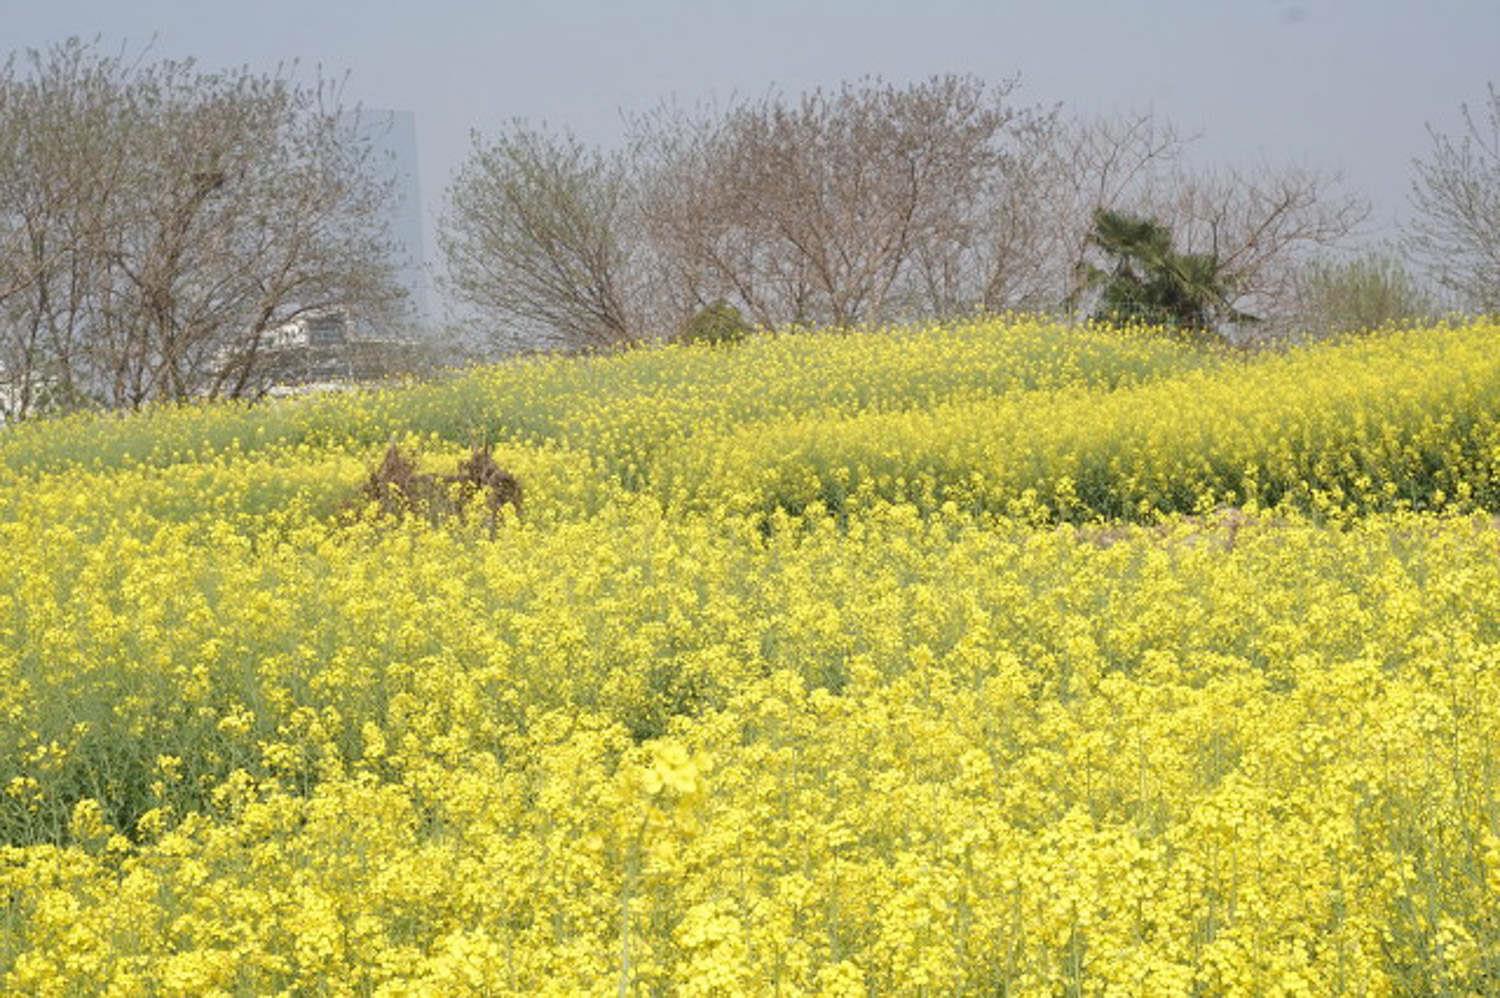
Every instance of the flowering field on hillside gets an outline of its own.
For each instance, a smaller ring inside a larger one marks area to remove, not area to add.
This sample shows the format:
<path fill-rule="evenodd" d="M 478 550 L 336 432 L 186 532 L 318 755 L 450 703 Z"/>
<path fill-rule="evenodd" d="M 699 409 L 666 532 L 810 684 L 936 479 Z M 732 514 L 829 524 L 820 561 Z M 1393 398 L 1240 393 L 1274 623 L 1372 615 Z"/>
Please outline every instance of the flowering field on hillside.
<path fill-rule="evenodd" d="M 18 426 L 0 436 L 0 970 L 8 993 L 987 993 L 1036 994 L 1494 993 L 1500 983 L 1500 326 L 1407 330 L 1277 355 L 1232 356 L 1137 331 L 1062 328 L 1019 320 L 908 330 L 770 336 L 731 350 L 671 347 L 600 358 L 523 360 L 437 383 L 249 408 L 183 409 Z M 525 518 L 395 522 L 348 514 L 348 500 L 392 436 L 432 470 L 449 469 L 477 435 L 525 486 Z"/>

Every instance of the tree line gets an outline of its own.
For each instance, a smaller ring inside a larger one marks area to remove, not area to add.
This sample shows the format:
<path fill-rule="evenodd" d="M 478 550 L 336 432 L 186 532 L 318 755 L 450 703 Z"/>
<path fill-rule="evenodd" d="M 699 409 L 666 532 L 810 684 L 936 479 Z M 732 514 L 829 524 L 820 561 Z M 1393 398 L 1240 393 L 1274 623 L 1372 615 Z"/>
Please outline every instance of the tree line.
<path fill-rule="evenodd" d="M 1462 134 L 1432 133 L 1428 153 L 1412 165 L 1413 224 L 1389 252 L 1348 254 L 1370 208 L 1337 174 L 1273 162 L 1216 171 L 1192 163 L 1192 139 L 1153 114 L 1090 117 L 1019 101 L 1017 83 L 951 75 L 900 85 L 872 77 L 809 92 L 686 107 L 669 103 L 628 117 L 624 142 L 609 150 L 518 119 L 494 134 L 478 134 L 450 182 L 438 232 L 441 284 L 457 311 L 455 326 L 483 332 L 485 348 L 603 349 L 742 326 L 867 325 L 1015 310 L 1154 322 L 1195 335 L 1271 338 L 1418 317 L 1443 305 L 1475 311 L 1500 309 L 1500 95 L 1464 112 Z M 205 71 L 190 61 L 148 60 L 77 41 L 13 56 L 0 67 L 0 419 L 77 406 L 132 407 L 158 400 L 255 397 L 269 388 L 268 335 L 297 318 L 343 308 L 374 329 L 396 323 L 402 305 L 386 221 L 394 189 L 339 80 L 308 79 L 296 69 Z"/>
<path fill-rule="evenodd" d="M 631 119 L 623 148 L 606 153 L 564 132 L 543 132 L 519 120 L 495 137 L 479 136 L 453 182 L 440 233 L 449 291 L 501 329 L 566 345 L 607 346 L 635 342 L 680 325 L 701 308 L 725 302 L 758 326 L 849 325 L 1010 310 L 1076 313 L 1101 291 L 1100 267 L 1111 254 L 1098 225 L 1130 215 L 1152 220 L 1175 238 L 1182 253 L 1212 261 L 1216 320 L 1285 309 L 1299 258 L 1346 239 L 1366 217 L 1368 207 L 1331 173 L 1268 165 L 1233 171 L 1196 170 L 1187 165 L 1190 139 L 1152 115 L 1092 119 L 1013 102 L 1014 85 L 948 75 L 901 87 L 873 78 L 788 99 L 781 95 L 688 111 L 669 105 Z"/>

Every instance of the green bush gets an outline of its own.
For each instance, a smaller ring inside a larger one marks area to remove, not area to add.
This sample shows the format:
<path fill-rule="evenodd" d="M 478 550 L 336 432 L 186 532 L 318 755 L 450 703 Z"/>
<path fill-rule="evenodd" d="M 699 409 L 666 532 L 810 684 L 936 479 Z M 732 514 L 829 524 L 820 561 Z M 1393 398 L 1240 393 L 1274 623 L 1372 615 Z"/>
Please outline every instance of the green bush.
<path fill-rule="evenodd" d="M 1298 276 L 1296 288 L 1298 303 L 1297 321 L 1302 334 L 1313 337 L 1361 332 L 1393 326 L 1425 324 L 1437 311 L 1434 301 L 1398 257 L 1378 250 L 1346 261 L 1324 259 L 1311 261 Z"/>
<path fill-rule="evenodd" d="M 692 344 L 726 345 L 741 342 L 753 329 L 736 307 L 721 299 L 702 308 L 683 325 L 677 335 L 677 341 Z"/>

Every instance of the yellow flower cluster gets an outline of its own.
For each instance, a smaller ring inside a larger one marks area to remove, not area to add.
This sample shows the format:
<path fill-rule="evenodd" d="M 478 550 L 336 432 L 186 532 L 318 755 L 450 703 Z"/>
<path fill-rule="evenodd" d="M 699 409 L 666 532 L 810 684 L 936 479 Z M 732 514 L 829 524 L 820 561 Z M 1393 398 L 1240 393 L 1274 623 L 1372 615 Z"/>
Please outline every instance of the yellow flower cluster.
<path fill-rule="evenodd" d="M 589 358 L 532 357 L 427 385 L 308 398 L 265 407 L 232 406 L 159 408 L 117 419 L 80 416 L 12 429 L 0 438 L 0 464 L 24 471 L 72 466 L 168 465 L 303 443 L 322 449 L 382 445 L 392 434 L 437 435 L 462 445 L 476 432 L 489 432 L 520 444 L 557 447 L 589 456 L 610 474 L 632 481 L 649 470 L 649 459 L 695 437 L 795 415 L 903 410 L 1018 391 L 1081 385 L 1114 388 L 1221 364 L 1225 355 L 1173 342 L 1144 329 L 1066 328 L 1031 319 L 987 320 L 925 328 L 758 336 L 731 351 L 669 345 Z"/>
<path fill-rule="evenodd" d="M 951 500 L 964 509 L 1073 520 L 1104 518 L 1150 519 L 1161 513 L 1206 511 L 1217 505 L 1291 505 L 1321 514 L 1500 507 L 1500 325 L 1489 323 L 1455 329 L 1415 330 L 1361 342 L 1326 345 L 1250 364 L 1198 369 L 1125 388 L 1079 386 L 954 401 L 896 412 L 860 412 L 836 419 L 817 412 L 771 420 L 724 435 L 710 446 L 677 449 L 657 472 L 661 495 L 694 508 L 747 510 L 798 509 L 814 500 L 842 510 L 875 499 L 914 502 L 927 511 Z"/>
<path fill-rule="evenodd" d="M 18 428 L 0 444 L 0 989 L 43 994 L 881 993 L 1152 994 L 1492 993 L 1500 984 L 1500 553 L 1494 478 L 1500 328 L 1434 329 L 1244 361 L 1134 334 L 1015 322 L 889 333 L 770 338 L 739 350 L 667 348 L 611 358 L 526 360 L 440 384 L 257 409 L 213 408 Z M 477 423 L 502 432 L 495 456 L 526 484 L 527 515 L 498 529 L 333 516 L 393 432 L 435 466 L 452 461 Z"/>

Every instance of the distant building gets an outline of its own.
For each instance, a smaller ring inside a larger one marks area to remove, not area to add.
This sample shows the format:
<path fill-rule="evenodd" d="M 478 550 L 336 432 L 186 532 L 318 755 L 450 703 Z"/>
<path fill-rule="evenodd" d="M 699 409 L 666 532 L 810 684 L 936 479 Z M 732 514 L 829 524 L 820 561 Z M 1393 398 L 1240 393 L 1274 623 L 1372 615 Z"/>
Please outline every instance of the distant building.
<path fill-rule="evenodd" d="M 300 391 L 309 386 L 359 383 L 417 369 L 423 364 L 425 355 L 421 342 L 406 336 L 378 336 L 356 328 L 345 308 L 335 307 L 310 312 L 291 321 L 261 333 L 257 349 L 258 367 L 272 394 Z M 233 355 L 225 349 L 217 361 L 222 365 L 233 363 Z"/>
<path fill-rule="evenodd" d="M 19 372 L 12 374 L 7 368 L 4 362 L 0 360 L 0 426 L 4 426 L 10 416 L 21 410 L 23 397 L 28 399 L 31 415 L 46 410 L 54 400 L 59 381 L 54 377 L 42 372 L 32 371 L 28 384 L 23 384 Z"/>
<path fill-rule="evenodd" d="M 344 344 L 349 338 L 349 318 L 347 312 L 340 308 L 331 308 L 310 313 L 261 334 L 261 348 L 269 350 L 292 350 L 319 347 L 332 347 Z"/>
<path fill-rule="evenodd" d="M 407 291 L 409 307 L 408 321 L 418 332 L 428 329 L 432 316 L 429 280 L 425 264 L 423 215 L 420 192 L 414 112 L 410 111 L 381 109 L 361 109 L 344 114 L 344 119 L 359 137 L 369 142 L 374 154 L 376 170 L 395 186 L 388 217 L 390 235 L 395 244 L 393 261 L 400 284 Z"/>
<path fill-rule="evenodd" d="M 21 386 L 13 382 L 3 361 L 0 361 L 0 425 L 5 425 L 7 414 L 19 408 L 21 399 Z"/>
<path fill-rule="evenodd" d="M 407 294 L 405 312 L 388 328 L 378 328 L 365 321 L 356 323 L 344 307 L 315 310 L 261 334 L 258 362 L 275 395 L 380 378 L 396 371 L 411 370 L 424 357 L 421 336 L 431 326 L 431 298 L 424 254 L 423 217 L 419 183 L 414 112 L 384 109 L 362 109 L 345 113 L 340 122 L 371 148 L 376 176 L 393 186 L 386 222 L 392 244 L 392 265 L 398 282 Z"/>

